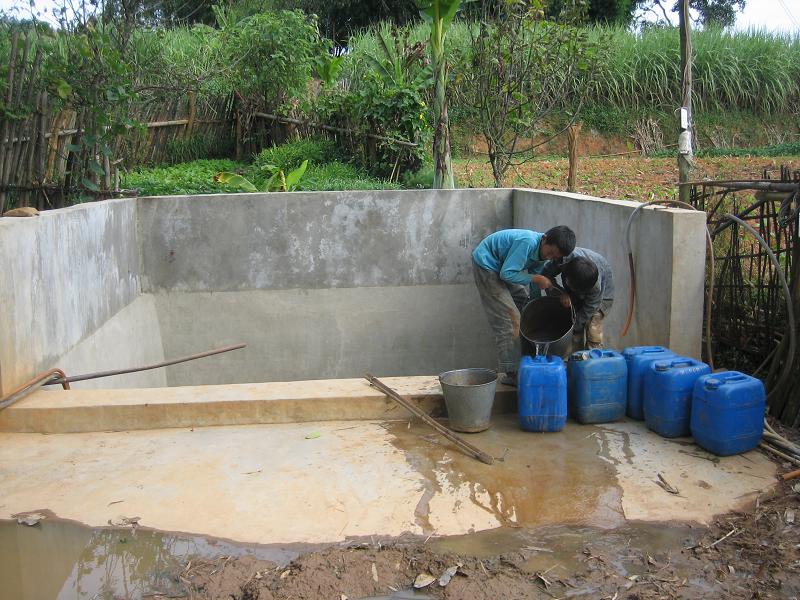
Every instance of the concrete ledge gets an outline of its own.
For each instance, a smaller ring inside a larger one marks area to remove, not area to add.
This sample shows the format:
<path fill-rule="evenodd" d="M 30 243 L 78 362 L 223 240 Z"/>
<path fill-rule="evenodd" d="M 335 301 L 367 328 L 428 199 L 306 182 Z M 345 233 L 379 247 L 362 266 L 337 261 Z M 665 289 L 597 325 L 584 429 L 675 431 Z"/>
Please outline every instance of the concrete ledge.
<path fill-rule="evenodd" d="M 324 380 L 117 390 L 42 390 L 0 412 L 0 432 L 35 433 L 74 433 L 214 426 L 303 422 L 338 420 L 381 420 L 404 419 L 410 416 L 408 412 L 374 388 L 364 379 Z M 445 416 L 446 412 L 437 376 L 380 378 L 385 383 L 433 416 Z M 494 408 L 495 413 L 515 412 L 516 408 L 516 391 L 512 388 L 498 385 Z"/>

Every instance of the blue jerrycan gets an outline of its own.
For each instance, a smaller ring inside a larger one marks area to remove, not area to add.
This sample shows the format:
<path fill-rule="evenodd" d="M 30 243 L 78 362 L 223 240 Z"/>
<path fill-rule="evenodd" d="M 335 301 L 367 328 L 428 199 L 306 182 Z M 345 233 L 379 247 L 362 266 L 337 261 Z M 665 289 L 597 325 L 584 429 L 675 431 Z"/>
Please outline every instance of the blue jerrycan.
<path fill-rule="evenodd" d="M 706 450 L 718 455 L 725 456 L 746 452 L 757 447 L 763 435 L 766 397 L 763 383 L 754 377 L 735 371 L 729 371 L 702 376 L 695 383 L 693 393 L 691 415 L 691 432 L 697 444 Z"/>
<path fill-rule="evenodd" d="M 643 386 L 644 376 L 652 362 L 676 356 L 673 351 L 661 346 L 638 346 L 626 348 L 623 352 L 628 366 L 628 384 L 627 415 L 640 421 L 644 419 L 643 402 Z"/>
<path fill-rule="evenodd" d="M 711 372 L 709 365 L 698 360 L 686 357 L 677 357 L 652 363 L 645 377 L 644 386 L 644 414 L 647 427 L 662 436 L 668 438 L 690 436 L 690 425 L 692 398 L 695 383 L 699 377 Z"/>
<path fill-rule="evenodd" d="M 553 432 L 562 430 L 565 425 L 567 416 L 567 393 L 566 366 L 559 356 L 523 356 L 520 362 L 517 385 L 520 428 L 526 431 L 539 432 Z"/>
<path fill-rule="evenodd" d="M 572 354 L 568 363 L 568 398 L 570 413 L 574 419 L 581 423 L 605 423 L 619 420 L 624 417 L 627 404 L 627 364 L 625 358 L 617 351 L 602 349 L 576 352 Z"/>

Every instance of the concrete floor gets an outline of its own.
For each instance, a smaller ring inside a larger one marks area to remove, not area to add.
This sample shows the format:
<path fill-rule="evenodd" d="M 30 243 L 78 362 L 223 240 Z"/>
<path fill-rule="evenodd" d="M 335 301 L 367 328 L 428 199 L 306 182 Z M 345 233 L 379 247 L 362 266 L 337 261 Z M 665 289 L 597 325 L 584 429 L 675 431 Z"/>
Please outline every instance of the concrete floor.
<path fill-rule="evenodd" d="M 168 531 L 188 532 L 252 543 L 331 542 L 354 536 L 417 534 L 453 535 L 502 526 L 574 523 L 616 528 L 626 520 L 708 522 L 712 516 L 751 501 L 774 484 L 775 465 L 759 452 L 717 460 L 686 440 L 665 440 L 646 430 L 641 422 L 625 422 L 595 427 L 569 423 L 561 434 L 522 433 L 512 415 L 499 415 L 489 431 L 468 436 L 470 441 L 499 459 L 490 467 L 466 456 L 426 426 L 405 421 L 337 421 L 71 434 L 0 433 L 0 517 L 7 518 L 16 513 L 48 509 L 58 516 L 99 527 L 120 516 L 140 517 L 140 525 Z M 680 493 L 670 494 L 656 484 L 658 472 Z"/>

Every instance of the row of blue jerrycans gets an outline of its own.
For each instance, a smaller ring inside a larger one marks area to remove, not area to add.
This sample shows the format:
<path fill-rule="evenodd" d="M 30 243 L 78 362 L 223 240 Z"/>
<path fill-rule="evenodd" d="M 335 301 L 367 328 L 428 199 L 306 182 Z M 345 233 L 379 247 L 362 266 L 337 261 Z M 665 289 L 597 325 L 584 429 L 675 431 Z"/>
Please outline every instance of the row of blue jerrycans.
<path fill-rule="evenodd" d="M 766 399 L 763 383 L 754 377 L 735 371 L 713 373 L 707 364 L 691 358 L 678 356 L 666 348 L 658 346 L 630 347 L 623 352 L 628 362 L 628 415 L 639 420 L 643 419 L 649 428 L 666 438 L 693 436 L 696 443 L 706 450 L 719 455 L 733 455 L 751 450 L 758 446 L 762 436 Z"/>
<path fill-rule="evenodd" d="M 648 427 L 664 437 L 679 437 L 693 435 L 700 446 L 718 455 L 729 455 L 747 451 L 757 446 L 762 434 L 765 397 L 763 385 L 759 380 L 738 372 L 710 373 L 709 365 L 693 359 L 679 356 L 667 349 L 657 346 L 629 347 L 621 354 L 612 350 L 593 350 L 573 353 L 567 365 L 557 356 L 523 356 L 518 373 L 518 393 L 520 425 L 526 431 L 560 431 L 566 424 L 568 401 L 570 414 L 580 423 L 602 423 L 622 419 L 625 413 L 634 419 L 645 420 Z"/>
<path fill-rule="evenodd" d="M 567 364 L 559 356 L 522 356 L 518 373 L 518 408 L 521 429 L 528 431 L 545 432 L 560 431 L 565 425 L 568 413 L 576 420 L 582 423 L 599 423 L 615 421 L 624 417 L 626 407 L 627 387 L 627 368 L 625 360 L 620 354 L 611 350 L 592 350 L 573 353 Z"/>

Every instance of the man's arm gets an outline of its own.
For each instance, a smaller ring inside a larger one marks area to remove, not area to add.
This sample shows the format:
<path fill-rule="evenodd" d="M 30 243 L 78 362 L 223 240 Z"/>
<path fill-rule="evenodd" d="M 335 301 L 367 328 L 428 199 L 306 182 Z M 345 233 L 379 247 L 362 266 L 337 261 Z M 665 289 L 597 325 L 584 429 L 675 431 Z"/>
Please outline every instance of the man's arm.
<path fill-rule="evenodd" d="M 507 282 L 525 286 L 530 286 L 532 277 L 524 271 L 528 258 L 530 250 L 530 244 L 522 241 L 516 241 L 512 245 L 501 267 L 499 275 L 501 279 Z"/>
<path fill-rule="evenodd" d="M 602 287 L 598 281 L 591 291 L 589 295 L 584 299 L 580 309 L 576 311 L 576 319 L 574 331 L 578 332 L 583 330 L 583 329 L 600 307 L 602 303 Z"/>

